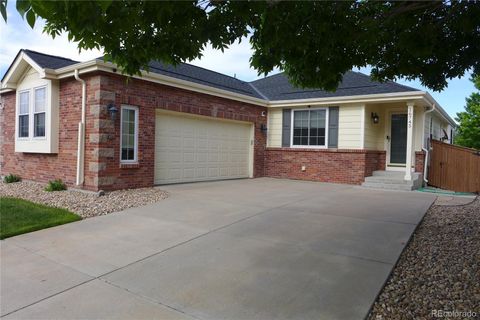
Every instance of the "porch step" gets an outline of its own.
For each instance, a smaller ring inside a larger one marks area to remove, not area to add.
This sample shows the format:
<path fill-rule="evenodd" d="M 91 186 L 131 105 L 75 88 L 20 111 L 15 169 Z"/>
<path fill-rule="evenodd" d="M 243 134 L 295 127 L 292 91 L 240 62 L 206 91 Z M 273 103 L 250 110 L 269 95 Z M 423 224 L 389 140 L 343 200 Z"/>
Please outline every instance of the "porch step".
<path fill-rule="evenodd" d="M 405 172 L 385 171 L 374 171 L 372 176 L 365 178 L 365 182 L 361 184 L 363 187 L 370 188 L 392 190 L 398 190 L 409 191 L 417 189 L 422 186 L 422 175 L 419 173 L 412 173 L 412 180 L 408 181 L 404 179 Z"/>
<path fill-rule="evenodd" d="M 365 182 L 361 184 L 363 187 L 370 188 L 378 189 L 393 190 L 406 191 L 410 191 L 414 190 L 413 186 L 409 185 L 401 184 L 391 184 L 376 182 Z"/>

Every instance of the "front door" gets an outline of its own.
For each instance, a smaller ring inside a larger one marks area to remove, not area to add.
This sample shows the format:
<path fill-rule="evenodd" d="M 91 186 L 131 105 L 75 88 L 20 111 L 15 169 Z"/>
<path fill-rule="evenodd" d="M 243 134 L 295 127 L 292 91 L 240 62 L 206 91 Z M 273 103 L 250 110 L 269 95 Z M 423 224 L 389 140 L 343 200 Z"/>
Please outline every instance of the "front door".
<path fill-rule="evenodd" d="M 407 114 L 392 114 L 391 123 L 391 133 L 390 156 L 390 164 L 405 164 L 406 162 L 407 133 Z"/>

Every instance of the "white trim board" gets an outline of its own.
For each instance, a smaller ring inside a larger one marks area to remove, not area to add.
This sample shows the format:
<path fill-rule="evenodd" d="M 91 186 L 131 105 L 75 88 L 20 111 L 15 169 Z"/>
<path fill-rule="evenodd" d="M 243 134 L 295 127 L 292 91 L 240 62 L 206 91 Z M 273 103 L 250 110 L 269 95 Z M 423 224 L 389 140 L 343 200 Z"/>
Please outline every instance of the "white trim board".
<path fill-rule="evenodd" d="M 430 106 L 434 105 L 442 117 L 455 127 L 456 123 L 435 100 L 428 92 L 422 91 L 410 91 L 395 93 L 373 94 L 362 95 L 318 98 L 289 100 L 274 100 L 270 101 L 263 96 L 260 98 L 250 96 L 192 82 L 145 71 L 141 71 L 141 75 L 134 75 L 133 78 L 154 82 L 197 92 L 267 107 L 272 108 L 294 107 L 296 106 L 300 107 L 308 105 L 316 106 L 353 103 L 371 103 L 420 100 Z M 78 70 L 80 74 L 96 71 L 102 71 L 117 74 L 119 69 L 115 64 L 98 59 L 78 63 L 62 68 L 54 70 L 46 68 L 42 69 L 30 58 L 22 51 L 12 65 L 1 86 L 0 93 L 8 92 L 16 89 L 16 85 L 9 84 L 10 77 L 17 67 L 21 60 L 25 61 L 37 70 L 42 78 L 53 79 L 60 79 L 73 76 L 75 70 Z"/>

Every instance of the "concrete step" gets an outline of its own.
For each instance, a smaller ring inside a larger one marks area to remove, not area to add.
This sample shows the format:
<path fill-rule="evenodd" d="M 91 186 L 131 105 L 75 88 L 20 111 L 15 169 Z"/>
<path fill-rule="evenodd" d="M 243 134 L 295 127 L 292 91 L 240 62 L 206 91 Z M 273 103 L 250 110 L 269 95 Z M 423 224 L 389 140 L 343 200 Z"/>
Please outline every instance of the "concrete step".
<path fill-rule="evenodd" d="M 391 176 L 393 177 L 398 176 L 402 176 L 402 178 L 405 174 L 405 171 L 390 171 L 380 170 L 378 171 L 373 171 L 372 176 Z"/>
<path fill-rule="evenodd" d="M 414 186 L 413 185 L 401 184 L 396 184 L 377 182 L 365 182 L 361 184 L 363 187 L 370 188 L 378 189 L 391 190 L 406 191 L 410 191 L 414 190 Z"/>
<path fill-rule="evenodd" d="M 413 185 L 415 181 L 411 180 L 404 180 L 404 176 L 399 177 L 379 176 L 373 176 L 367 177 L 365 178 L 365 182 L 381 183 L 392 184 L 396 184 Z"/>
<path fill-rule="evenodd" d="M 389 190 L 400 190 L 409 191 L 417 189 L 422 186 L 422 175 L 419 173 L 412 173 L 412 180 L 405 180 L 404 177 L 405 173 L 396 171 L 374 171 L 372 176 L 365 178 L 365 182 L 361 185 L 368 188 L 384 189 Z"/>

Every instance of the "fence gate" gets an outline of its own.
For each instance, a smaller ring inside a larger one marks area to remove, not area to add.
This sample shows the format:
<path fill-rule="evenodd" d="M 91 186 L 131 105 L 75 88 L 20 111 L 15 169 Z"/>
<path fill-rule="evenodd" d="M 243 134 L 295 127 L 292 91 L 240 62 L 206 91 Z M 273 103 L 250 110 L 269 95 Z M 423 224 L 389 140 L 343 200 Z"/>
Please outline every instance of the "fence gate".
<path fill-rule="evenodd" d="M 433 140 L 432 145 L 431 157 L 428 174 L 429 185 L 443 189 L 459 192 L 480 192 L 480 151 L 473 149 L 456 146 Z"/>

